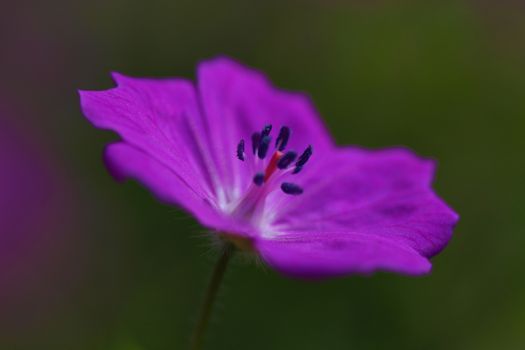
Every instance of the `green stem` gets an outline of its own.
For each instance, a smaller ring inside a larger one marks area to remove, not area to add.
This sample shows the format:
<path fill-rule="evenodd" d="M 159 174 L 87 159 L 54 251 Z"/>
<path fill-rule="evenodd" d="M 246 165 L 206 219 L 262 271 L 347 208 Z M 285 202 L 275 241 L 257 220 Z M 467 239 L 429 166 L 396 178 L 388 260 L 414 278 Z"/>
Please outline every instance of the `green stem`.
<path fill-rule="evenodd" d="M 233 245 L 229 243 L 226 243 L 220 256 L 214 268 L 204 299 L 200 313 L 200 315 L 193 332 L 190 343 L 190 350 L 197 350 L 201 349 L 206 329 L 208 325 L 214 302 L 229 261 L 233 254 L 235 249 Z"/>

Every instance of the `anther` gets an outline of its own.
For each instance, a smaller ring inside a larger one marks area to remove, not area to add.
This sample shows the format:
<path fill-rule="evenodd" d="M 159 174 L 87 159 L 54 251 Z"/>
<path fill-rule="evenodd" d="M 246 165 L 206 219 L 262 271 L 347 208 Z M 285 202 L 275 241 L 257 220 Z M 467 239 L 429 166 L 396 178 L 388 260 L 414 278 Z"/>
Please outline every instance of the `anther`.
<path fill-rule="evenodd" d="M 264 159 L 267 153 L 271 139 L 269 136 L 263 136 L 261 140 L 258 149 L 258 156 L 260 159 Z"/>
<path fill-rule="evenodd" d="M 290 151 L 286 153 L 278 160 L 277 167 L 280 169 L 285 169 L 294 161 L 297 156 L 296 152 L 292 151 Z"/>
<path fill-rule="evenodd" d="M 253 133 L 251 138 L 252 142 L 252 150 L 254 155 L 256 154 L 259 147 L 261 141 L 261 137 L 260 133 L 254 132 L 256 133 Z"/>
<path fill-rule="evenodd" d="M 245 146 L 244 139 L 241 139 L 237 147 L 237 157 L 239 160 L 244 161 L 244 152 Z"/>
<path fill-rule="evenodd" d="M 299 186 L 295 184 L 286 182 L 283 182 L 281 185 L 281 190 L 285 193 L 291 195 L 299 195 L 303 193 L 303 189 Z"/>
<path fill-rule="evenodd" d="M 296 174 L 300 172 L 302 170 L 303 166 L 295 166 L 294 171 L 293 169 L 292 174 Z"/>
<path fill-rule="evenodd" d="M 304 166 L 311 156 L 312 154 L 312 147 L 313 146 L 309 145 L 302 154 L 299 158 L 295 165 L 298 167 L 300 167 Z"/>
<path fill-rule="evenodd" d="M 256 186 L 261 186 L 263 184 L 264 180 L 264 174 L 261 172 L 260 172 L 256 174 L 253 179 L 254 184 L 258 185 Z"/>
<path fill-rule="evenodd" d="M 265 125 L 261 133 L 261 135 L 264 139 L 265 136 L 269 136 L 270 133 L 272 129 L 272 125 L 270 124 L 266 124 L 268 125 Z"/>
<path fill-rule="evenodd" d="M 290 135 L 290 130 L 287 126 L 282 126 L 280 130 L 279 134 L 276 140 L 275 146 L 279 151 L 283 151 L 285 148 L 288 142 Z"/>

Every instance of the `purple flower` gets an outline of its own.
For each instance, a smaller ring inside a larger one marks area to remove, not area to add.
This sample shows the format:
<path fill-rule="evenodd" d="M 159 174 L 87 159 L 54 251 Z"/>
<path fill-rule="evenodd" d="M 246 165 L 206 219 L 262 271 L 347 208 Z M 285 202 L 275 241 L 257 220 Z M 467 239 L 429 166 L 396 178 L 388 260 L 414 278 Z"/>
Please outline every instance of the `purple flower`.
<path fill-rule="evenodd" d="M 113 74 L 118 87 L 104 91 L 80 91 L 83 112 L 96 127 L 116 131 L 123 139 L 108 146 L 105 152 L 106 165 L 116 179 L 134 178 L 146 185 L 163 201 L 180 206 L 196 217 L 198 221 L 238 247 L 256 252 L 268 265 L 289 276 L 311 278 L 318 278 L 384 270 L 413 275 L 425 274 L 432 268 L 428 258 L 438 253 L 447 245 L 458 217 L 431 189 L 435 163 L 418 157 L 408 150 L 399 148 L 372 151 L 354 147 L 337 147 L 306 96 L 277 89 L 262 74 L 226 58 L 218 58 L 199 64 L 196 84 L 184 79 L 142 79 Z"/>

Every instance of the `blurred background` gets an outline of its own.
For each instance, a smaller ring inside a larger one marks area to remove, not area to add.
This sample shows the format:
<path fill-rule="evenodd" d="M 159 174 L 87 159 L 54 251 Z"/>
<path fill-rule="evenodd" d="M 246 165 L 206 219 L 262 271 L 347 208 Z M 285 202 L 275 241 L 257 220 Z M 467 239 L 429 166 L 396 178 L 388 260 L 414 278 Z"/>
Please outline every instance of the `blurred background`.
<path fill-rule="evenodd" d="M 108 73 L 113 70 L 136 76 L 181 76 L 193 78 L 196 61 L 224 53 L 265 71 L 278 87 L 309 92 L 338 143 L 380 147 L 404 144 L 420 154 L 440 160 L 435 189 L 462 216 L 448 249 L 434 259 L 434 273 L 421 279 L 385 274 L 312 283 L 286 279 L 269 270 L 236 259 L 228 272 L 205 344 L 207 349 L 525 349 L 525 163 L 525 4 L 521 1 L 266 1 L 136 1 L 23 1 L 3 3 L 0 18 L 0 262 L 0 349 L 152 350 L 185 348 L 215 257 L 195 220 L 176 209 L 160 204 L 136 182 L 117 185 L 107 173 L 100 158 L 104 145 L 117 136 L 92 128 L 80 113 L 77 89 L 106 89 L 113 86 Z"/>

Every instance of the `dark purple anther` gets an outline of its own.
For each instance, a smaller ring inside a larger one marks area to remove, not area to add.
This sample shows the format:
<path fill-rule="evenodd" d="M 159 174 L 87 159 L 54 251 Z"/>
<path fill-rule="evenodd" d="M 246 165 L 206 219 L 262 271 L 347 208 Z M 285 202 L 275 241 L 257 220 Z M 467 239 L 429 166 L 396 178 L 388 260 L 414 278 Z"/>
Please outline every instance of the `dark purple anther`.
<path fill-rule="evenodd" d="M 296 174 L 300 172 L 301 171 L 303 167 L 301 166 L 296 166 L 292 172 L 292 174 Z"/>
<path fill-rule="evenodd" d="M 261 139 L 261 135 L 259 133 L 255 132 L 256 133 L 253 133 L 251 138 L 252 142 L 252 150 L 254 155 L 256 154 L 260 144 Z"/>
<path fill-rule="evenodd" d="M 261 135 L 264 139 L 265 136 L 269 136 L 270 133 L 272 129 L 272 125 L 270 124 L 266 124 L 268 125 L 265 125 L 261 133 Z"/>
<path fill-rule="evenodd" d="M 291 195 L 299 195 L 303 193 L 303 189 L 297 185 L 292 183 L 285 182 L 281 184 L 281 190 L 285 193 Z"/>
<path fill-rule="evenodd" d="M 264 136 L 261 140 L 258 149 L 258 156 L 260 159 L 264 159 L 267 153 L 271 139 L 272 138 L 268 136 Z"/>
<path fill-rule="evenodd" d="M 261 186 L 263 184 L 264 180 L 264 173 L 260 172 L 256 174 L 253 179 L 254 184 L 258 185 L 256 186 Z"/>
<path fill-rule="evenodd" d="M 312 147 L 310 144 L 305 150 L 296 163 L 297 168 L 298 167 L 302 167 L 308 161 L 312 154 Z"/>
<path fill-rule="evenodd" d="M 276 146 L 278 150 L 282 152 L 285 149 L 289 139 L 290 135 L 290 128 L 283 126 L 280 130 L 275 146 Z"/>
<path fill-rule="evenodd" d="M 286 153 L 278 160 L 277 167 L 280 169 L 285 169 L 294 161 L 297 156 L 297 153 L 293 151 L 290 151 Z"/>
<path fill-rule="evenodd" d="M 244 161 L 244 152 L 245 146 L 244 139 L 241 139 L 237 147 L 237 157 L 239 160 Z"/>

